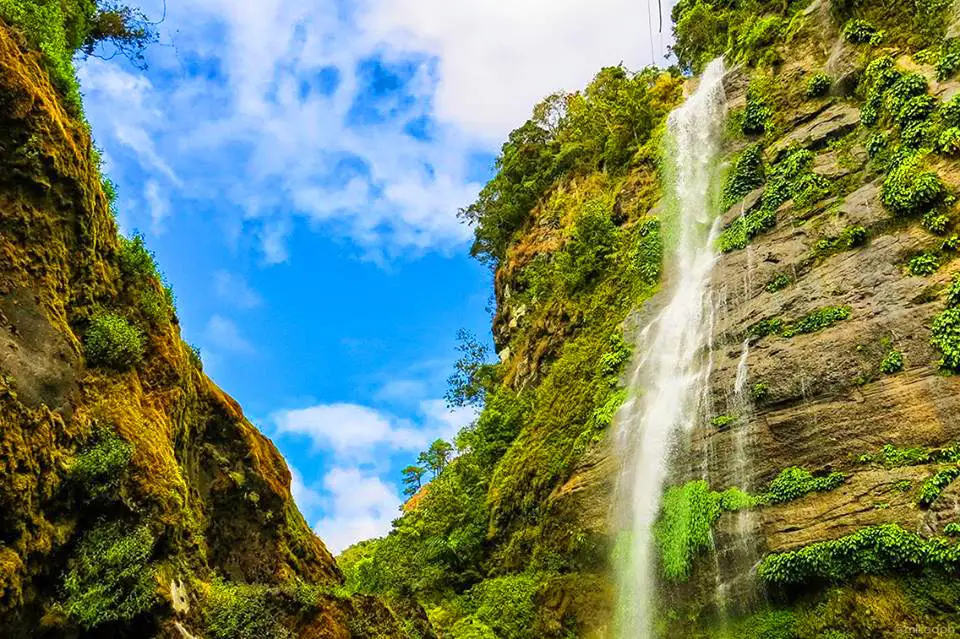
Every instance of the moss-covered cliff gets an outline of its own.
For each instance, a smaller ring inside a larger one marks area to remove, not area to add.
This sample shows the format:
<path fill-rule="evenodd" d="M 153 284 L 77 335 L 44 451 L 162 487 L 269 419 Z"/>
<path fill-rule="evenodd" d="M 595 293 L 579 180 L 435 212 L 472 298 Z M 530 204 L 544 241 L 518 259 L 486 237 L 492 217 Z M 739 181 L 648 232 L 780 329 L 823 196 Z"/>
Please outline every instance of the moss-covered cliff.
<path fill-rule="evenodd" d="M 721 224 L 712 288 L 715 304 L 708 408 L 687 443 L 674 455 L 656 533 L 662 635 L 672 637 L 897 637 L 956 632 L 959 612 L 956 479 L 960 430 L 958 238 L 958 51 L 956 7 L 944 0 L 909 2 L 715 2 L 690 0 L 674 8 L 677 68 L 670 71 L 604 69 L 584 92 L 547 98 L 503 146 L 495 177 L 463 216 L 476 227 L 475 254 L 494 268 L 498 310 L 492 327 L 501 362 L 472 368 L 470 396 L 483 405 L 481 416 L 456 442 L 462 454 L 432 482 L 386 538 L 355 546 L 340 559 L 351 586 L 390 597 L 412 592 L 424 604 L 439 633 L 448 637 L 610 637 L 615 593 L 613 570 L 619 542 L 611 523 L 618 463 L 611 423 L 627 392 L 622 378 L 633 336 L 660 304 L 661 252 L 671 237 L 661 201 L 665 176 L 660 144 L 666 114 L 697 81 L 683 76 L 722 54 L 728 62 Z M 746 400 L 734 392 L 738 367 L 748 370 Z"/>
<path fill-rule="evenodd" d="M 239 406 L 203 375 L 198 356 L 181 340 L 173 301 L 141 240 L 118 237 L 108 182 L 103 183 L 96 152 L 79 110 L 71 68 L 64 69 L 62 56 L 99 34 L 91 32 L 100 10 L 94 2 L 0 2 L 0 268 L 0 637 L 46 637 L 433 637 L 416 605 L 400 609 L 402 619 L 373 596 L 349 594 L 334 559 L 304 521 L 290 495 L 290 473 L 276 448 L 245 419 Z"/>

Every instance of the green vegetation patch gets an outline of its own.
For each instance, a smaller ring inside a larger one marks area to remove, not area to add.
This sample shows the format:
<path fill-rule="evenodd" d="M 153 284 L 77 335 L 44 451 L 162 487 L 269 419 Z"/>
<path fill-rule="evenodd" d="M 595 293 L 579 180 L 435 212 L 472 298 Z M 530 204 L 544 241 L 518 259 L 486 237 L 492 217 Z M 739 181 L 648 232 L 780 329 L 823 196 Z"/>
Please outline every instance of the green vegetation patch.
<path fill-rule="evenodd" d="M 131 445 L 112 432 L 104 432 L 96 439 L 94 444 L 81 452 L 70 466 L 69 471 L 70 478 L 79 484 L 90 497 L 97 497 L 111 493 L 115 490 L 129 464 L 133 450 Z"/>
<path fill-rule="evenodd" d="M 828 328 L 841 321 L 848 320 L 852 313 L 852 309 L 847 306 L 835 306 L 817 309 L 791 322 L 786 322 L 780 318 L 767 318 L 756 323 L 747 329 L 747 334 L 759 338 L 771 335 L 778 335 L 785 338 L 790 338 L 798 335 L 814 333 Z"/>
<path fill-rule="evenodd" d="M 763 185 L 765 177 L 763 158 L 763 150 L 761 144 L 754 144 L 742 152 L 737 158 L 732 171 L 727 177 L 723 186 L 721 206 L 723 210 L 728 210 L 754 190 Z"/>
<path fill-rule="evenodd" d="M 797 467 L 791 467 L 781 471 L 776 478 L 772 480 L 767 491 L 763 497 L 763 501 L 770 503 L 783 503 L 797 499 L 813 492 L 826 492 L 836 489 L 845 482 L 846 478 L 844 474 L 839 472 L 834 472 L 822 477 L 816 477 L 807 470 Z"/>
<path fill-rule="evenodd" d="M 939 470 L 935 475 L 924 481 L 920 488 L 918 495 L 918 503 L 922 506 L 929 506 L 940 496 L 944 489 L 952 483 L 960 474 L 960 466 L 953 466 Z"/>
<path fill-rule="evenodd" d="M 934 319 L 932 326 L 932 344 L 941 354 L 940 366 L 944 369 L 955 372 L 960 372 L 960 274 L 956 274 L 953 278 L 947 292 L 947 308 Z"/>
<path fill-rule="evenodd" d="M 904 356 L 902 352 L 897 350 L 891 350 L 883 359 L 880 365 L 881 372 L 888 375 L 902 371 L 904 367 Z"/>
<path fill-rule="evenodd" d="M 807 82 L 805 93 L 808 98 L 823 97 L 828 93 L 832 85 L 832 78 L 825 73 L 819 72 L 810 77 Z"/>
<path fill-rule="evenodd" d="M 821 542 L 793 551 L 768 555 L 759 565 L 758 574 L 761 580 L 769 584 L 784 586 L 822 582 L 835 583 L 843 582 L 858 574 L 885 574 L 902 571 L 911 571 L 929 567 L 954 570 L 960 566 L 960 547 L 941 538 L 925 539 L 893 523 L 866 528 L 836 540 Z"/>
<path fill-rule="evenodd" d="M 102 366 L 122 371 L 139 364 L 143 358 L 145 346 L 144 335 L 120 316 L 112 314 L 99 314 L 92 319 L 84 337 L 84 349 L 88 364 L 94 366 Z"/>
<path fill-rule="evenodd" d="M 127 622 L 153 608 L 159 601 L 157 586 L 150 561 L 156 539 L 148 526 L 128 530 L 119 521 L 99 524 L 82 538 L 69 562 L 63 581 L 63 590 L 66 597 L 63 604 L 68 616 L 87 630 L 112 622 Z"/>

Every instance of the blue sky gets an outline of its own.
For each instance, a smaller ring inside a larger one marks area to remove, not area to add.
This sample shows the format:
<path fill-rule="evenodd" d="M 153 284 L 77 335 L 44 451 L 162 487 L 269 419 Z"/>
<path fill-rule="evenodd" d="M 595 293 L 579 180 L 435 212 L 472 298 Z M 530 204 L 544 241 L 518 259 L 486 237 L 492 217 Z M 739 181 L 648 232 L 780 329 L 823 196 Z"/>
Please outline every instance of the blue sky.
<path fill-rule="evenodd" d="M 455 334 L 461 327 L 488 338 L 491 275 L 468 256 L 470 233 L 455 217 L 490 176 L 495 153 L 509 130 L 523 122 L 536 100 L 555 90 L 581 88 L 601 66 L 622 61 L 633 69 L 648 63 L 666 36 L 649 35 L 646 4 L 623 0 L 357 0 L 195 0 L 170 3 L 145 71 L 120 60 L 87 59 L 78 66 L 89 121 L 119 193 L 120 224 L 125 232 L 142 231 L 175 291 L 184 338 L 200 347 L 208 375 L 240 401 L 251 420 L 275 441 L 293 469 L 295 498 L 308 520 L 335 553 L 354 541 L 386 533 L 401 504 L 399 473 L 434 437 L 450 437 L 473 417 L 468 411 L 448 411 L 441 400 L 455 357 Z M 163 16 L 163 6 L 148 0 L 141 6 L 150 17 Z"/>

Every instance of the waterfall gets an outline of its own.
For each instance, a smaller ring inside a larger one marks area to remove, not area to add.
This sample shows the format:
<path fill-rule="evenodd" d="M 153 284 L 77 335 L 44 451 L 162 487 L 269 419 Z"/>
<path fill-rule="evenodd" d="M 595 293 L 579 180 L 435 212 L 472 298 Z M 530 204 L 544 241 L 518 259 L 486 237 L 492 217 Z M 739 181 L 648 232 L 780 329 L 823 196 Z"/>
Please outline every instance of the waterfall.
<path fill-rule="evenodd" d="M 629 375 L 631 396 L 617 415 L 621 459 L 625 462 L 619 485 L 619 512 L 625 528 L 618 553 L 619 591 L 617 630 L 620 639 L 648 639 L 653 637 L 654 597 L 657 581 L 652 529 L 657 518 L 669 454 L 700 418 L 710 370 L 710 338 L 714 311 L 710 298 L 710 277 L 716 258 L 714 247 L 719 225 L 716 205 L 719 140 L 725 113 L 722 58 L 709 64 L 695 92 L 669 116 L 665 161 L 667 214 L 664 219 L 665 233 L 669 246 L 665 252 L 666 305 L 640 333 L 636 341 L 637 354 Z"/>

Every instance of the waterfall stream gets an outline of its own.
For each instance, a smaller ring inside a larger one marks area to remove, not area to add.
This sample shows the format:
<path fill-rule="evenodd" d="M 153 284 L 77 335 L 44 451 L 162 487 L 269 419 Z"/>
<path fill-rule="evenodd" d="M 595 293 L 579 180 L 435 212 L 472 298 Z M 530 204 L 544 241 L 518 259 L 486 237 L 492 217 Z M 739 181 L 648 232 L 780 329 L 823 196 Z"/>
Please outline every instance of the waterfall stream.
<path fill-rule="evenodd" d="M 717 174 L 720 135 L 725 114 L 722 59 L 716 59 L 707 67 L 695 92 L 669 116 L 665 160 L 665 203 L 664 229 L 668 244 L 665 251 L 665 305 L 636 338 L 636 356 L 628 377 L 631 396 L 618 413 L 617 422 L 624 468 L 620 478 L 618 514 L 625 529 L 618 557 L 619 595 L 617 634 L 622 639 L 648 639 L 653 637 L 654 597 L 657 581 L 653 532 L 671 452 L 685 434 L 704 417 L 702 411 L 710 369 L 710 339 L 713 319 L 710 280 L 716 257 L 714 247 L 719 225 L 716 214 Z"/>

